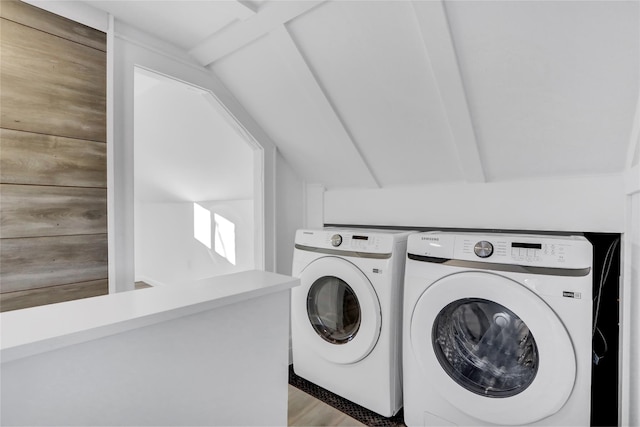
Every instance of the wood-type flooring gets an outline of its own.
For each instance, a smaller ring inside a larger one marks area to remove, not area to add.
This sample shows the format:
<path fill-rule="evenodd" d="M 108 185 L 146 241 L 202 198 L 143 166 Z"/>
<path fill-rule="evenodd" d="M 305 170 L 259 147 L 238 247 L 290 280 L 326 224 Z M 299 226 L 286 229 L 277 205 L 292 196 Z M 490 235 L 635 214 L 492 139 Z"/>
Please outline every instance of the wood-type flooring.
<path fill-rule="evenodd" d="M 288 417 L 288 426 L 366 426 L 342 412 L 289 384 Z"/>

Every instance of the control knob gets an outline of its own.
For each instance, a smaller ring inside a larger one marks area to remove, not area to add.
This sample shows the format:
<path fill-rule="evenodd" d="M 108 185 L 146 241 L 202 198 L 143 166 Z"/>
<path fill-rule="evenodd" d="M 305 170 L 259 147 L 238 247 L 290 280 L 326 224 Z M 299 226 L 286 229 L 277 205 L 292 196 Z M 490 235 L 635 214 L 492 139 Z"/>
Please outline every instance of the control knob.
<path fill-rule="evenodd" d="M 474 248 L 474 252 L 478 257 L 482 258 L 486 258 L 492 255 L 493 251 L 493 246 L 490 242 L 486 241 L 480 241 L 475 244 Z"/>
<path fill-rule="evenodd" d="M 342 241 L 342 236 L 338 234 L 334 234 L 331 238 L 331 242 L 332 246 L 337 247 L 341 245 Z"/>

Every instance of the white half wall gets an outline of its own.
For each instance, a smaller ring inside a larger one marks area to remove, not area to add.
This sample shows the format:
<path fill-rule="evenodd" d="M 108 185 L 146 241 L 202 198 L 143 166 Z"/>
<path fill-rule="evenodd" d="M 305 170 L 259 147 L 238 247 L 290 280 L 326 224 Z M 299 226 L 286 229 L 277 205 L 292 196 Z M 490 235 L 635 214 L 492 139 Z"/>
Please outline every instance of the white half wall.
<path fill-rule="evenodd" d="M 363 190 L 330 190 L 324 193 L 324 224 L 339 224 L 494 229 L 591 232 L 623 232 L 625 225 L 625 198 L 623 174 L 601 176 L 490 183 L 462 183 Z"/>
<path fill-rule="evenodd" d="M 18 320 L 3 316 L 3 330 L 15 331 L 53 318 L 64 326 L 49 329 L 40 325 L 40 331 L 28 335 L 47 338 L 11 349 L 6 353 L 15 355 L 25 351 L 29 355 L 3 358 L 1 366 L 2 387 L 0 421 L 3 426 L 239 426 L 287 425 L 287 332 L 289 328 L 289 288 L 282 289 L 283 278 L 262 278 L 254 272 L 245 276 L 201 282 L 178 290 L 154 288 L 75 301 L 73 305 L 63 303 L 54 309 L 25 312 Z M 71 325 L 92 312 L 97 315 L 91 321 L 76 328 Z M 60 329 L 77 329 L 71 334 L 46 336 Z M 204 299 L 217 293 L 220 298 Z"/>

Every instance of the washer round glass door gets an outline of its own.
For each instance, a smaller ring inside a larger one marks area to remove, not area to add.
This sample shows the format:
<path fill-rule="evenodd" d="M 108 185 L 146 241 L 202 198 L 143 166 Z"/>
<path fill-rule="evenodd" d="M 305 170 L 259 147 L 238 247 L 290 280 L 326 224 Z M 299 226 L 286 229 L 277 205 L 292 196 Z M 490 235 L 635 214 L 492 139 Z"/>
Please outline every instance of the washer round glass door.
<path fill-rule="evenodd" d="M 509 309 L 495 302 L 478 298 L 465 298 L 451 303 L 442 309 L 436 318 L 432 332 L 432 343 L 436 356 L 442 367 L 452 379 L 469 391 L 483 396 L 494 397 L 511 397 L 523 391 L 535 380 L 539 362 L 536 342 L 525 322 Z"/>
<path fill-rule="evenodd" d="M 488 424 L 515 425 L 532 423 L 556 413 L 565 403 L 571 394 L 576 378 L 576 359 L 574 349 L 565 327 L 555 313 L 540 297 L 518 282 L 496 274 L 477 272 L 462 272 L 447 276 L 430 285 L 419 298 L 411 316 L 410 330 L 411 348 L 427 379 L 444 399 L 460 411 Z"/>
<path fill-rule="evenodd" d="M 298 322 L 308 321 L 303 329 L 305 344 L 310 345 L 317 354 L 330 361 L 343 364 L 354 363 L 366 357 L 374 347 L 379 337 L 381 324 L 381 309 L 377 295 L 370 281 L 358 267 L 343 258 L 329 256 L 320 258 L 310 263 L 300 274 L 301 285 L 292 291 L 292 317 Z"/>

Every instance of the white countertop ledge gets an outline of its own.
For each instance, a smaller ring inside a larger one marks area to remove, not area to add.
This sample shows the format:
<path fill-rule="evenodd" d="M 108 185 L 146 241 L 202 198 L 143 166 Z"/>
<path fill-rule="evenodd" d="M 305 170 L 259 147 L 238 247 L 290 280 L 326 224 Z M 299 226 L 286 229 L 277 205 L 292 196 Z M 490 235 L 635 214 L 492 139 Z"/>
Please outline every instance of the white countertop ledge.
<path fill-rule="evenodd" d="M 299 279 L 273 273 L 254 270 L 198 280 L 178 286 L 161 286 L 54 304 L 0 313 L 0 362 L 5 363 L 48 351 L 189 315 L 289 289 L 299 285 Z"/>

